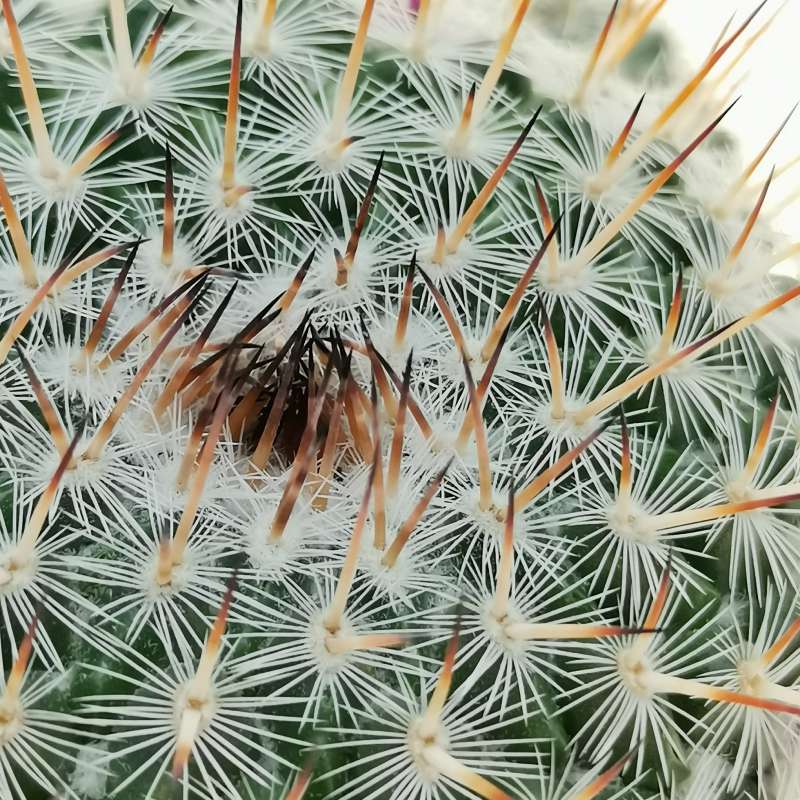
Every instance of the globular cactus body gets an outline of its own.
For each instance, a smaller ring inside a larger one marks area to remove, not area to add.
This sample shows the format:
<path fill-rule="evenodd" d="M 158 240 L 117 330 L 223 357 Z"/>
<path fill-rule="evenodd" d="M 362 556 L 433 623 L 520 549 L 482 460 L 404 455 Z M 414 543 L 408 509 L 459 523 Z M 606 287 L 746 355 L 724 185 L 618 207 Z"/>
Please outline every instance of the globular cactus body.
<path fill-rule="evenodd" d="M 1 800 L 103 797 L 202 800 L 374 800 L 662 798 L 796 800 L 799 783 L 800 362 L 793 320 L 800 288 L 774 271 L 799 252 L 769 226 L 773 187 L 788 167 L 765 172 L 776 135 L 745 165 L 722 133 L 729 73 L 775 19 L 764 3 L 726 27 L 696 71 L 680 68 L 656 19 L 664 0 L 507 0 L 320 0 L 114 0 L 81 4 L 79 13 L 45 0 L 3 0 L 0 35 L 6 117 L 0 137 L 0 785 Z"/>

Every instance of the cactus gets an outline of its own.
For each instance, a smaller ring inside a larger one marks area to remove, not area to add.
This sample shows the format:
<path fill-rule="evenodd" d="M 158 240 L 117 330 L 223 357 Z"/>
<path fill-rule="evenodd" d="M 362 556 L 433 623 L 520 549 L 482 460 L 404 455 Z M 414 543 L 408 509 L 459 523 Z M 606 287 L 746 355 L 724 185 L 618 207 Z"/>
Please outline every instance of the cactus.
<path fill-rule="evenodd" d="M 0 128 L 0 780 L 1 799 L 385 800 L 797 799 L 800 744 L 800 533 L 800 362 L 792 317 L 800 288 L 773 269 L 799 252 L 770 227 L 770 145 L 744 159 L 723 129 L 730 73 L 778 13 L 765 2 L 724 28 L 700 67 L 682 66 L 657 17 L 664 0 L 176 0 L 2 1 L 0 40 L 6 114 Z"/>

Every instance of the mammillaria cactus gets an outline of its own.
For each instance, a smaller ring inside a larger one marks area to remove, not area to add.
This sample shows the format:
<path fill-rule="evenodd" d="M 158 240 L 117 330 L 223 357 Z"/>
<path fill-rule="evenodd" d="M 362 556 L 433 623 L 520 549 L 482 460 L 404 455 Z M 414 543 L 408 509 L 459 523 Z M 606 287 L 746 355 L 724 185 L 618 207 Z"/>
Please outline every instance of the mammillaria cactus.
<path fill-rule="evenodd" d="M 800 795 L 800 530 L 800 359 L 793 317 L 800 288 L 773 270 L 800 251 L 770 227 L 769 191 L 786 168 L 768 169 L 773 138 L 742 162 L 719 126 L 730 108 L 729 75 L 778 12 L 767 2 L 728 22 L 696 71 L 681 67 L 656 23 L 664 0 L 213 0 L 1 1 L 0 48 L 5 110 L 0 146 L 0 797 L 222 800 L 695 799 L 796 800 Z"/>

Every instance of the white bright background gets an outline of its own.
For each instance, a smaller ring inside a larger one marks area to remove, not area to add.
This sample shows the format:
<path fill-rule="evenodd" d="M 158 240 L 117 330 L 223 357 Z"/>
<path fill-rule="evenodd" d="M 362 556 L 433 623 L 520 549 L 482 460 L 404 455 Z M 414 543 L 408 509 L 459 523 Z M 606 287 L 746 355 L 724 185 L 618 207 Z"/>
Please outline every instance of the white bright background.
<path fill-rule="evenodd" d="M 785 0 L 782 10 L 769 29 L 737 66 L 731 79 L 747 76 L 738 92 L 743 96 L 726 121 L 726 127 L 740 140 L 743 160 L 748 161 L 757 154 L 791 109 L 800 99 L 800 0 Z M 668 0 L 660 15 L 675 37 L 681 43 L 691 64 L 698 65 L 708 53 L 722 27 L 732 13 L 737 12 L 731 31 L 756 7 L 758 0 Z M 800 107 L 763 162 L 761 171 L 765 178 L 773 164 L 781 165 L 800 155 Z M 776 203 L 800 188 L 800 164 L 779 178 L 770 190 L 771 199 Z M 774 221 L 776 226 L 790 236 L 793 241 L 800 240 L 800 198 Z M 750 27 L 756 31 L 781 5 L 780 0 L 769 0 Z M 751 34 L 748 28 L 740 41 Z"/>

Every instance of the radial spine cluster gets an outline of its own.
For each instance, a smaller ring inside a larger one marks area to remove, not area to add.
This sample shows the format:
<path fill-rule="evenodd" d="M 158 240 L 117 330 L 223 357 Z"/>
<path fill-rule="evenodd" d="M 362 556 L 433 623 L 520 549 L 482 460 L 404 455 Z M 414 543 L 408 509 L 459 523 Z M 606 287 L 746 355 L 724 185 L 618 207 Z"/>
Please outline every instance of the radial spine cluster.
<path fill-rule="evenodd" d="M 0 0 L 0 636 L 0 800 L 724 800 L 796 800 L 800 795 L 800 362 L 798 284 L 787 277 L 800 246 L 775 232 L 772 219 L 797 198 L 769 152 L 792 115 L 777 120 L 761 151 L 741 154 L 725 127 L 741 62 L 780 15 L 777 0 L 725 21 L 701 65 L 684 66 L 658 16 L 666 0 L 146 0 Z"/>

